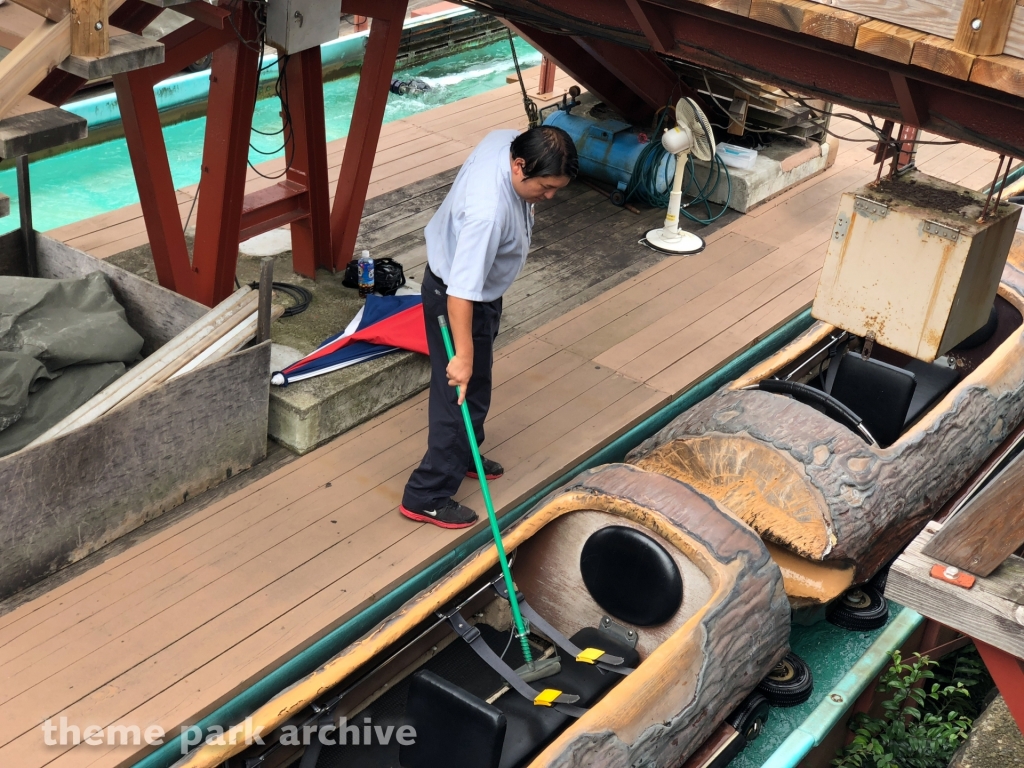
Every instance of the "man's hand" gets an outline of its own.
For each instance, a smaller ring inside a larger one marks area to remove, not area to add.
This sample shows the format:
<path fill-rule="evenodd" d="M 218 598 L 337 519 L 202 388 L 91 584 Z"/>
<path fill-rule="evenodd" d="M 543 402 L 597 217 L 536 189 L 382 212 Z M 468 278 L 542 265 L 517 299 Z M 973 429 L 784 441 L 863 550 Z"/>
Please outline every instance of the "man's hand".
<path fill-rule="evenodd" d="M 473 302 L 455 297 L 449 295 L 447 303 L 449 322 L 454 341 L 455 355 L 449 362 L 447 367 L 448 385 L 460 387 L 458 404 L 461 406 L 465 399 L 473 368 L 474 345 L 472 335 Z"/>
<path fill-rule="evenodd" d="M 468 384 L 470 380 L 472 372 L 473 364 L 472 360 L 468 361 L 456 354 L 449 362 L 446 370 L 448 379 L 449 386 L 459 386 L 459 395 L 458 404 L 461 406 L 466 397 Z"/>

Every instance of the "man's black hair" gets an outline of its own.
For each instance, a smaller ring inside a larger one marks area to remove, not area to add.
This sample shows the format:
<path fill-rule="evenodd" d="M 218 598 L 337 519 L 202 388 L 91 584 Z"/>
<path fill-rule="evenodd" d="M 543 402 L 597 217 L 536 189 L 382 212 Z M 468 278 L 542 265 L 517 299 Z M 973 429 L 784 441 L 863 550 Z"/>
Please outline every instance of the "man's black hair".
<path fill-rule="evenodd" d="M 530 129 L 516 137 L 511 144 L 511 158 L 524 160 L 524 178 L 551 176 L 564 176 L 574 180 L 578 173 L 578 159 L 576 147 L 570 135 L 563 129 L 551 126 L 539 126 Z"/>

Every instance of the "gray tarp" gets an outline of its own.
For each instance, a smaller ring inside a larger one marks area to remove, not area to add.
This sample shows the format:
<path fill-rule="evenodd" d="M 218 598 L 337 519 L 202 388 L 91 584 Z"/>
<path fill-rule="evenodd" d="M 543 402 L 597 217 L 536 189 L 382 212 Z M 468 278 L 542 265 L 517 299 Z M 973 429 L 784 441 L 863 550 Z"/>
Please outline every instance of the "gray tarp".
<path fill-rule="evenodd" d="M 143 343 L 143 338 L 128 325 L 123 310 L 102 273 L 96 272 L 81 278 L 61 280 L 0 276 L 0 457 L 19 449 L 66 416 L 123 373 L 127 364 L 137 359 Z"/>

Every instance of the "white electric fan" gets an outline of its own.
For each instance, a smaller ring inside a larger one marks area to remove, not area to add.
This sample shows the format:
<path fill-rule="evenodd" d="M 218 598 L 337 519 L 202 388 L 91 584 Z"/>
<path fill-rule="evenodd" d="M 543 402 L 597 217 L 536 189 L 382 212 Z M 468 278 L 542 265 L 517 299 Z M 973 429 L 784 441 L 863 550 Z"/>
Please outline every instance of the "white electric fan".
<path fill-rule="evenodd" d="M 649 231 L 646 235 L 646 244 L 659 251 L 674 254 L 692 254 L 703 250 L 706 244 L 700 236 L 680 229 L 679 224 L 683 181 L 687 155 L 692 154 L 701 161 L 710 162 L 715 156 L 715 143 L 710 125 L 705 115 L 691 98 L 682 97 L 675 106 L 676 126 L 664 132 L 661 138 L 663 148 L 676 157 L 675 169 L 671 194 L 663 227 Z"/>

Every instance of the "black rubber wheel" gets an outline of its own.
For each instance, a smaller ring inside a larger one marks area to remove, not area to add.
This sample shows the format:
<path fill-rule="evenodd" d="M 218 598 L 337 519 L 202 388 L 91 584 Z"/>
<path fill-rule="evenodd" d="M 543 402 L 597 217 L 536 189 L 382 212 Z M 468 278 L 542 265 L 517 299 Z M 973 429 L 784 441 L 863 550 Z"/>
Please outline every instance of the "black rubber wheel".
<path fill-rule="evenodd" d="M 809 666 L 794 653 L 789 652 L 757 686 L 757 691 L 762 694 L 770 705 L 783 708 L 796 706 L 808 700 L 813 692 L 813 677 Z"/>
<path fill-rule="evenodd" d="M 201 59 L 193 63 L 186 66 L 187 71 L 192 72 L 200 72 L 209 69 L 212 63 L 212 52 Z"/>
<path fill-rule="evenodd" d="M 826 617 L 829 622 L 839 627 L 852 631 L 868 631 L 880 628 L 886 624 L 889 614 L 888 604 L 878 589 L 870 584 L 865 584 L 847 591 L 829 606 Z"/>
<path fill-rule="evenodd" d="M 624 205 L 626 201 L 625 194 L 620 190 L 616 189 L 610 193 L 609 199 L 611 203 L 615 205 L 620 207 Z"/>
<path fill-rule="evenodd" d="M 755 691 L 748 695 L 732 713 L 725 720 L 744 738 L 747 743 L 754 741 L 760 736 L 768 719 L 770 711 L 768 700 L 761 694 Z"/>

